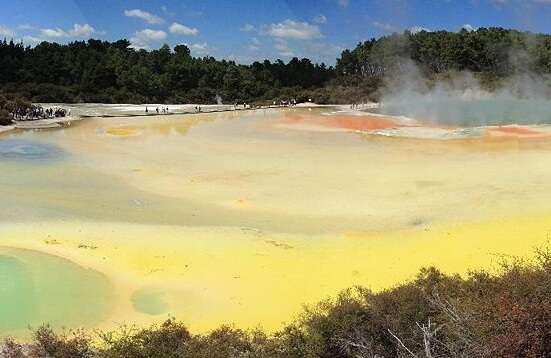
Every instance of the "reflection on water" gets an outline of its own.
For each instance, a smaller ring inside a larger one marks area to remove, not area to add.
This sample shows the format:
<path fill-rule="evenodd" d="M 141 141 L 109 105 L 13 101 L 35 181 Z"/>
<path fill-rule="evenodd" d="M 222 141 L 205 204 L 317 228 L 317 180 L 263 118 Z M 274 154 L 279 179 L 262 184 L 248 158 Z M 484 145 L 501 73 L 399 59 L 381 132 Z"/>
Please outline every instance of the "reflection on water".
<path fill-rule="evenodd" d="M 35 327 L 47 322 L 58 328 L 76 324 L 91 327 L 100 322 L 109 314 L 113 299 L 112 288 L 104 276 L 96 272 L 88 270 L 61 258 L 32 251 L 3 248 L 0 247 L 0 331 L 20 335 L 28 334 L 29 325 Z"/>

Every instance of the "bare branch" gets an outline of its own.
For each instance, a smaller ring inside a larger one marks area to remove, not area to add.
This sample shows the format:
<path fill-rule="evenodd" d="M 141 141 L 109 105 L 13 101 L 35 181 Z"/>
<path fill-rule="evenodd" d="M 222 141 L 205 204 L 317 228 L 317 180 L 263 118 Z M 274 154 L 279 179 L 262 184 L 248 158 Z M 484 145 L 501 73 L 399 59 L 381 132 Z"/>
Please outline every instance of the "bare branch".
<path fill-rule="evenodd" d="M 407 348 L 400 338 L 395 335 L 390 329 L 387 329 L 388 333 L 394 338 L 397 340 L 401 347 L 407 351 L 412 357 L 417 358 L 417 355 L 412 352 L 409 348 Z"/>

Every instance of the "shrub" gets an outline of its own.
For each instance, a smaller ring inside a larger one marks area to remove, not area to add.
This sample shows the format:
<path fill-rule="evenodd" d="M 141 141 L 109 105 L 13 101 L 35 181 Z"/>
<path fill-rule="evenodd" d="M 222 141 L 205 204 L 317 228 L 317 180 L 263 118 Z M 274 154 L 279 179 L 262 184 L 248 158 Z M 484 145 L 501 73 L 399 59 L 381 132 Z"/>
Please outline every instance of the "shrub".
<path fill-rule="evenodd" d="M 166 321 L 159 326 L 154 326 L 144 329 L 122 328 L 117 331 L 99 334 L 104 346 L 100 355 L 107 358 L 145 358 L 149 357 L 170 358 L 180 357 L 184 356 L 185 348 L 188 342 L 192 338 L 190 334 L 183 324 L 171 318 Z"/>
<path fill-rule="evenodd" d="M 0 345 L 0 357 L 7 358 L 25 358 L 26 356 L 25 350 L 23 346 L 11 338 L 6 338 Z"/>
<path fill-rule="evenodd" d="M 0 125 L 10 125 L 12 122 L 12 117 L 8 111 L 4 109 L 0 109 Z"/>
<path fill-rule="evenodd" d="M 34 342 L 31 347 L 30 352 L 31 357 L 71 358 L 90 358 L 96 356 L 92 343 L 91 338 L 87 333 L 82 330 L 73 330 L 66 334 L 56 334 L 51 327 L 46 325 L 41 327 L 34 332 L 33 336 Z"/>

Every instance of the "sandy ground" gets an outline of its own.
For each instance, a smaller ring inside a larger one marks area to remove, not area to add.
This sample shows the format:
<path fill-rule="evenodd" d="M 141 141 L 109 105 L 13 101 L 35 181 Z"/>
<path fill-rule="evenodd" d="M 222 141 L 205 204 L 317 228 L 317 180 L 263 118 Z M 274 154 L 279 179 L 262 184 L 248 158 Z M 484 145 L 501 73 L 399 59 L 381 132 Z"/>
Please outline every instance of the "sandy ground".
<path fill-rule="evenodd" d="M 68 126 L 75 122 L 82 120 L 82 118 L 77 116 L 67 116 L 69 117 L 64 117 L 43 119 L 37 120 L 19 121 L 15 121 L 14 127 L 20 129 L 37 129 L 58 128 L 64 126 Z"/>
<path fill-rule="evenodd" d="M 9 132 L 10 131 L 16 128 L 13 126 L 0 126 L 0 136 L 3 133 Z"/>

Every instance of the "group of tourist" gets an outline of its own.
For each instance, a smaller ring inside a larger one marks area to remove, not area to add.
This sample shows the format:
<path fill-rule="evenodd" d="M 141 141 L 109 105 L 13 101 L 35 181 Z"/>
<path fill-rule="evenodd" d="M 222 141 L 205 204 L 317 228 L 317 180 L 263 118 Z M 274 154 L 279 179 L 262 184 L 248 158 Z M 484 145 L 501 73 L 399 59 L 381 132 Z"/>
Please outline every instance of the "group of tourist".
<path fill-rule="evenodd" d="M 34 120 L 56 118 L 65 117 L 70 115 L 70 111 L 60 107 L 51 107 L 46 109 L 39 105 L 34 105 L 28 108 L 17 108 L 13 111 L 12 116 L 14 120 Z"/>
<path fill-rule="evenodd" d="M 363 106 L 361 105 L 356 103 L 352 103 L 350 107 L 350 109 L 359 109 Z"/>
<path fill-rule="evenodd" d="M 293 99 L 285 100 L 273 101 L 273 106 L 286 107 L 293 107 L 297 105 L 296 99 L 292 98 Z M 258 106 L 244 102 L 243 103 L 235 102 L 234 105 L 234 110 L 243 109 L 255 109 L 260 107 Z M 154 109 L 157 115 L 162 114 L 170 114 L 168 106 L 158 106 Z M 195 112 L 199 113 L 202 112 L 202 107 L 197 104 L 194 108 Z M 149 114 L 150 110 L 147 105 L 145 108 L 145 114 Z M 309 99 L 309 103 L 313 100 Z"/>
<path fill-rule="evenodd" d="M 234 109 L 236 110 L 240 108 L 246 109 L 250 109 L 251 107 L 251 105 L 246 103 L 247 102 L 243 102 L 242 104 L 236 102 L 234 105 Z"/>
<path fill-rule="evenodd" d="M 159 107 L 157 106 L 155 110 L 156 112 L 156 114 L 169 114 L 169 108 L 168 106 L 164 107 L 164 106 Z M 149 109 L 146 105 L 145 112 L 146 114 L 149 113 Z"/>
<path fill-rule="evenodd" d="M 295 98 L 288 100 L 280 100 L 279 103 L 275 101 L 273 103 L 274 107 L 276 105 L 278 105 L 281 107 L 292 107 L 297 105 L 297 102 Z"/>
<path fill-rule="evenodd" d="M 162 114 L 170 114 L 168 106 L 161 106 L 160 108 L 158 105 L 155 109 L 155 111 L 157 115 Z M 195 106 L 194 108 L 196 112 L 201 112 L 202 110 L 201 106 Z M 149 109 L 148 106 L 146 106 L 145 111 L 146 115 L 147 114 L 149 113 Z"/>

